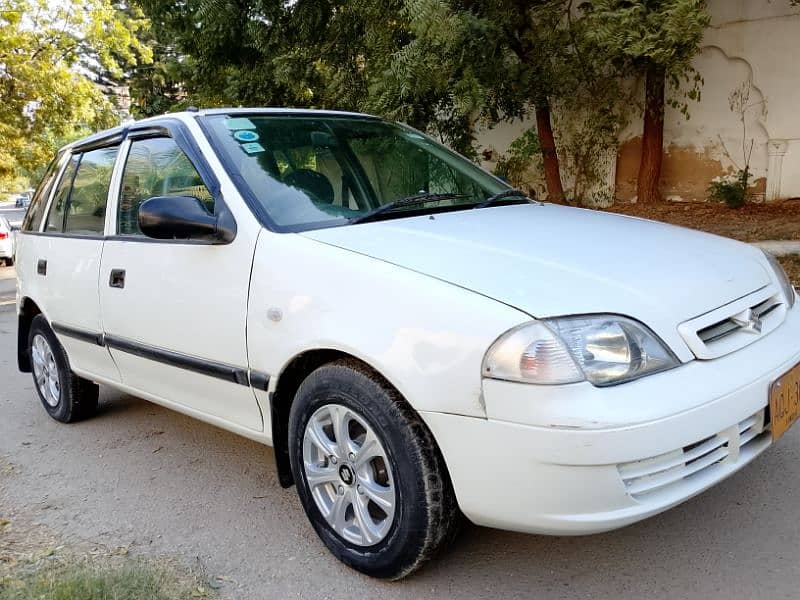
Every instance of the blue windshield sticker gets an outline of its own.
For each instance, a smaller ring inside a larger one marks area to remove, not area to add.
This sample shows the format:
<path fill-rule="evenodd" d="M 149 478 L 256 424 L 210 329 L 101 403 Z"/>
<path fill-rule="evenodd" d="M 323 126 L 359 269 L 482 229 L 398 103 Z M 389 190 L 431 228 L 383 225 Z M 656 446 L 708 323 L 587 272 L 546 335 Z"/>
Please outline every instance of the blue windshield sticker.
<path fill-rule="evenodd" d="M 230 118 L 225 121 L 226 127 L 230 130 L 250 130 L 256 128 L 253 122 L 246 118 Z"/>
<path fill-rule="evenodd" d="M 250 143 L 245 143 L 240 146 L 245 150 L 245 152 L 249 154 L 254 154 L 264 152 L 265 148 L 260 144 L 256 142 L 248 142 Z"/>
<path fill-rule="evenodd" d="M 238 141 L 244 143 L 257 141 L 259 139 L 259 135 L 255 131 L 249 130 L 238 130 L 233 133 L 233 137 Z"/>

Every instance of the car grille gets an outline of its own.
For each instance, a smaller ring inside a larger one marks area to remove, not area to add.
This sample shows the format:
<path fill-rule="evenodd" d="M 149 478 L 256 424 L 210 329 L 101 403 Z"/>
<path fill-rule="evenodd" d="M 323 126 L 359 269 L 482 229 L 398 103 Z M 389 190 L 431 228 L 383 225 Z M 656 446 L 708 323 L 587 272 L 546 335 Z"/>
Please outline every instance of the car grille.
<path fill-rule="evenodd" d="M 666 492 L 673 488 L 682 486 L 712 469 L 719 464 L 737 462 L 742 452 L 746 452 L 752 444 L 768 443 L 769 429 L 766 420 L 766 408 L 724 431 L 671 452 L 650 458 L 618 465 L 618 470 L 628 493 L 637 500 L 642 500 L 653 494 Z"/>
<path fill-rule="evenodd" d="M 748 345 L 766 335 L 778 327 L 786 318 L 786 306 L 782 296 L 770 285 L 743 298 L 681 324 L 678 328 L 681 335 L 696 357 L 700 359 L 711 359 L 726 355 Z"/>

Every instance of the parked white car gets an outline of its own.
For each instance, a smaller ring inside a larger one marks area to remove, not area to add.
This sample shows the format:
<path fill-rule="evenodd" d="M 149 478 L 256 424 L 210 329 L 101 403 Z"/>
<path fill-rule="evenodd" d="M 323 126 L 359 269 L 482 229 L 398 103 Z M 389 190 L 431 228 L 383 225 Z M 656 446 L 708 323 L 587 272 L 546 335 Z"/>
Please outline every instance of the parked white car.
<path fill-rule="evenodd" d="M 800 414 L 800 321 L 793 288 L 776 260 L 746 244 L 654 222 L 535 202 L 414 129 L 365 115 L 280 109 L 218 109 L 167 115 L 99 134 L 64 148 L 49 168 L 31 204 L 18 239 L 19 368 L 32 373 L 42 405 L 55 420 L 72 423 L 97 411 L 99 383 L 109 385 L 275 447 L 279 483 L 296 486 L 312 525 L 332 553 L 354 568 L 376 577 L 399 578 L 415 570 L 455 533 L 461 513 L 479 525 L 546 534 L 588 534 L 624 526 L 679 504 L 742 468 L 781 436 Z"/>
<path fill-rule="evenodd" d="M 4 264 L 12 264 L 14 255 L 14 230 L 8 221 L 4 216 L 0 215 L 0 267 Z"/>

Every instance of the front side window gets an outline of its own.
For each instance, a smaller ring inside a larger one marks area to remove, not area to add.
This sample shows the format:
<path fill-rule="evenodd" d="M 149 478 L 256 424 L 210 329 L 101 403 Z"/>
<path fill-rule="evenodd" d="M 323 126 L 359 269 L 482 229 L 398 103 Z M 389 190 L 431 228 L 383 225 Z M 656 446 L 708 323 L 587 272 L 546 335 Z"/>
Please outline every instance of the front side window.
<path fill-rule="evenodd" d="M 22 231 L 37 231 L 39 230 L 50 193 L 56 180 L 63 153 L 61 153 L 49 164 L 41 181 L 32 199 L 22 223 Z"/>
<path fill-rule="evenodd" d="M 243 179 L 251 196 L 259 202 L 272 221 L 284 230 L 296 230 L 345 224 L 351 219 L 394 201 L 421 194 L 446 194 L 447 198 L 409 208 L 401 214 L 419 214 L 421 210 L 454 210 L 473 207 L 508 187 L 475 165 L 413 129 L 379 120 L 363 118 L 268 115 L 214 115 L 206 117 L 212 136 L 221 148 L 228 167 Z"/>
<path fill-rule="evenodd" d="M 79 156 L 75 155 L 70 157 L 69 161 L 64 171 L 56 189 L 46 223 L 45 231 L 52 233 L 59 233 L 63 232 L 64 218 L 71 188 L 79 160 Z"/>
<path fill-rule="evenodd" d="M 83 154 L 74 178 L 67 211 L 64 232 L 76 235 L 87 235 L 100 234 L 104 233 L 106 207 L 111 176 L 119 147 L 110 147 L 93 150 Z"/>
<path fill-rule="evenodd" d="M 192 196 L 198 198 L 210 213 L 214 213 L 214 199 L 197 171 L 187 156 L 171 138 L 150 138 L 132 142 L 123 173 L 117 218 L 118 235 L 142 235 L 138 222 L 139 207 L 147 199 L 158 196 Z"/>

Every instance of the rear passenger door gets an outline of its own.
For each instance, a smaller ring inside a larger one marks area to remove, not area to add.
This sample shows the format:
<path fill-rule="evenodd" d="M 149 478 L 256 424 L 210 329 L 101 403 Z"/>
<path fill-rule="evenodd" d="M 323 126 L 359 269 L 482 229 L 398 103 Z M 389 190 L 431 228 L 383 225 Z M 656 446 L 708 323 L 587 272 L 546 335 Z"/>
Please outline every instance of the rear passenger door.
<path fill-rule="evenodd" d="M 105 330 L 105 341 L 118 364 L 125 385 L 148 398 L 198 416 L 213 417 L 255 432 L 263 429 L 261 413 L 250 384 L 246 339 L 246 323 L 250 271 L 260 226 L 244 206 L 226 206 L 217 178 L 184 125 L 173 122 L 169 127 L 153 127 L 142 132 L 131 131 L 123 150 L 126 156 L 119 184 L 119 196 L 113 225 L 114 233 L 106 240 L 100 276 L 100 294 Z M 230 209 L 237 223 L 236 237 L 229 244 L 218 245 L 196 240 L 156 240 L 143 235 L 138 224 L 139 206 L 154 196 L 195 196 L 211 214 Z"/>
<path fill-rule="evenodd" d="M 39 232 L 22 234 L 31 241 L 25 251 L 29 264 L 25 265 L 25 277 L 38 279 L 40 296 L 34 299 L 46 315 L 69 357 L 71 369 L 83 376 L 103 381 L 117 382 L 121 379 L 109 351 L 102 345 L 101 336 L 103 330 L 98 292 L 98 279 L 103 248 L 106 214 L 111 181 L 119 146 L 109 146 L 71 153 L 63 167 Z"/>

